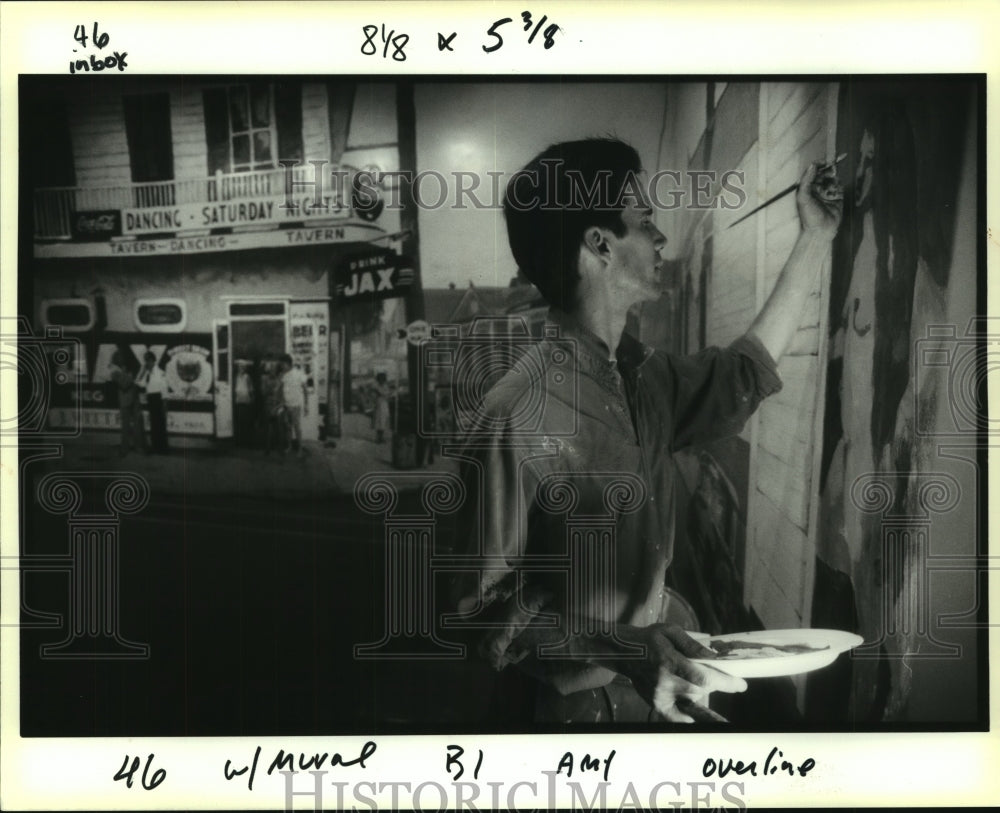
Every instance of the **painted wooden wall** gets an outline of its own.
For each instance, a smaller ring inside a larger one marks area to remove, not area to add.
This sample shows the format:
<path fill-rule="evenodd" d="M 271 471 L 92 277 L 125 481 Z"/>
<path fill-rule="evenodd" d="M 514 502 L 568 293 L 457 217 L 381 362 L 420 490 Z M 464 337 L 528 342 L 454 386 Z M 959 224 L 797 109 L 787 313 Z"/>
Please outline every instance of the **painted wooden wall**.
<path fill-rule="evenodd" d="M 129 156 L 124 121 L 121 85 L 109 83 L 105 86 L 90 86 L 87 93 L 70 93 L 66 95 L 67 114 L 73 150 L 73 159 L 77 184 L 84 187 L 109 186 L 131 183 Z"/>
<path fill-rule="evenodd" d="M 65 100 L 73 150 L 73 158 L 78 186 L 90 188 L 131 184 L 131 176 L 122 97 L 130 94 L 168 92 L 170 99 L 171 136 L 173 144 L 175 181 L 207 177 L 207 150 L 202 90 L 213 83 L 144 79 L 140 81 L 123 81 L 87 84 L 85 92 L 66 93 Z M 373 131 L 380 133 L 376 140 L 380 143 L 396 141 L 394 95 L 372 90 L 368 84 L 356 96 L 351 117 L 353 125 L 352 140 L 363 145 L 372 143 Z M 303 160 L 330 160 L 331 145 L 327 85 L 321 81 L 307 81 L 302 87 Z"/>
<path fill-rule="evenodd" d="M 811 161 L 828 158 L 834 135 L 836 87 L 825 83 L 772 83 L 667 85 L 668 125 L 664 130 L 660 169 L 740 171 L 747 200 L 740 209 L 686 207 L 660 216 L 670 243 L 666 253 L 679 263 L 678 285 L 689 283 L 686 336 L 674 351 L 694 352 L 701 347 L 699 324 L 704 310 L 704 344 L 725 345 L 746 331 L 769 295 L 799 233 L 799 223 L 792 195 L 735 226 L 735 220 L 797 179 Z M 808 626 L 814 556 L 817 432 L 823 406 L 820 369 L 825 348 L 821 340 L 822 284 L 820 274 L 790 350 L 778 365 L 784 389 L 766 401 L 739 438 L 749 446 L 748 492 L 745 496 L 746 538 L 743 602 L 767 628 Z M 686 178 L 690 202 L 695 197 L 690 180 Z M 746 451 L 738 444 L 732 448 L 741 455 Z"/>
<path fill-rule="evenodd" d="M 784 389 L 764 403 L 758 413 L 751 473 L 746 598 L 767 628 L 809 626 L 814 563 L 817 484 L 815 474 L 820 441 L 818 435 L 823 401 L 820 371 L 824 363 L 820 329 L 827 270 L 823 270 L 807 302 L 793 343 L 778 365 Z M 758 150 L 761 158 L 759 193 L 763 201 L 798 180 L 810 161 L 831 158 L 835 128 L 836 86 L 825 83 L 761 83 Z M 759 292 L 757 304 L 763 306 L 789 256 L 800 229 L 794 196 L 789 195 L 757 215 Z"/>

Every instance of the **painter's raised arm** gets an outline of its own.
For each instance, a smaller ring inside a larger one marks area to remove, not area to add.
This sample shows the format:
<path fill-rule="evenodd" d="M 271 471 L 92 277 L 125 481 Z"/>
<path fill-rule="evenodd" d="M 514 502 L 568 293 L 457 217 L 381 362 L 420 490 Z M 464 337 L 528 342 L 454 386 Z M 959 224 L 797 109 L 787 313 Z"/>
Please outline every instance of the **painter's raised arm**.
<path fill-rule="evenodd" d="M 800 234 L 769 298 L 751 326 L 750 332 L 756 336 L 776 361 L 783 355 L 799 325 L 806 301 L 815 284 L 818 272 L 830 248 L 830 244 L 838 229 L 842 218 L 843 188 L 837 180 L 835 163 L 812 163 L 803 175 L 796 196 L 801 228 Z"/>

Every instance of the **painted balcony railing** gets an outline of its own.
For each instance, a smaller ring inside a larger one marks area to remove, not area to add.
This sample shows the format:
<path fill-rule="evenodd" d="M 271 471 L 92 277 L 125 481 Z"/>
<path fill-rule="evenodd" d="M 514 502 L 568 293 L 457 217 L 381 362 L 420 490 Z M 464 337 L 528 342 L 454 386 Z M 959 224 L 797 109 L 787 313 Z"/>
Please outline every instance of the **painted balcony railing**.
<path fill-rule="evenodd" d="M 273 169 L 225 174 L 221 172 L 212 177 L 158 182 L 149 182 L 107 187 L 46 188 L 35 190 L 33 205 L 35 239 L 42 240 L 72 239 L 71 225 L 74 213 L 132 209 L 146 209 L 186 204 L 212 203 L 282 195 L 286 187 L 286 168 Z M 306 165 L 291 168 L 293 181 L 308 184 L 315 179 L 313 166 Z"/>

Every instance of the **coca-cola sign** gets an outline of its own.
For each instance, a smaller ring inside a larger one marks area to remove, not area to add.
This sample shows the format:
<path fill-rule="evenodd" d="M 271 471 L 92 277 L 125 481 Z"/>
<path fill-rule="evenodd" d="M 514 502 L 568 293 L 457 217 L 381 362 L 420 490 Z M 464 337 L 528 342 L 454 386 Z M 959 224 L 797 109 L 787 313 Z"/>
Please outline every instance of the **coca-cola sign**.
<path fill-rule="evenodd" d="M 78 211 L 73 213 L 71 221 L 71 233 L 74 240 L 106 240 L 112 237 L 121 236 L 121 212 L 117 210 L 96 210 L 92 211 Z"/>

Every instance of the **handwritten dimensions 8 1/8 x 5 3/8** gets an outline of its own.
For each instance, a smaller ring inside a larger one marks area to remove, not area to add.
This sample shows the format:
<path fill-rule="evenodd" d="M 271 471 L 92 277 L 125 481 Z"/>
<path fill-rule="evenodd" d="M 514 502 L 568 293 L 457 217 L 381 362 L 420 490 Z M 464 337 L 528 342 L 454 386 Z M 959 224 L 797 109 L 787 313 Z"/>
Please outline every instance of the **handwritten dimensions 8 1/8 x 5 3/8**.
<path fill-rule="evenodd" d="M 398 62 L 406 61 L 405 48 L 411 39 L 407 33 L 399 33 L 394 29 L 386 29 L 386 23 L 380 25 L 370 24 L 361 27 L 365 38 L 359 51 L 366 56 L 380 56 L 384 59 L 390 58 Z M 555 34 L 561 30 L 557 24 L 551 23 L 543 29 L 548 19 L 547 15 L 542 15 L 536 22 L 531 11 L 526 10 L 520 13 L 524 32 L 532 31 L 527 38 L 528 45 L 532 44 L 540 32 L 544 50 L 549 50 L 555 43 Z M 488 54 L 499 50 L 505 43 L 500 31 L 502 27 L 514 21 L 510 16 L 493 21 L 486 33 L 491 40 L 481 46 L 483 52 Z M 438 31 L 437 44 L 439 52 L 455 52 L 457 32 L 446 34 Z M 381 53 L 379 48 L 381 42 Z"/>

